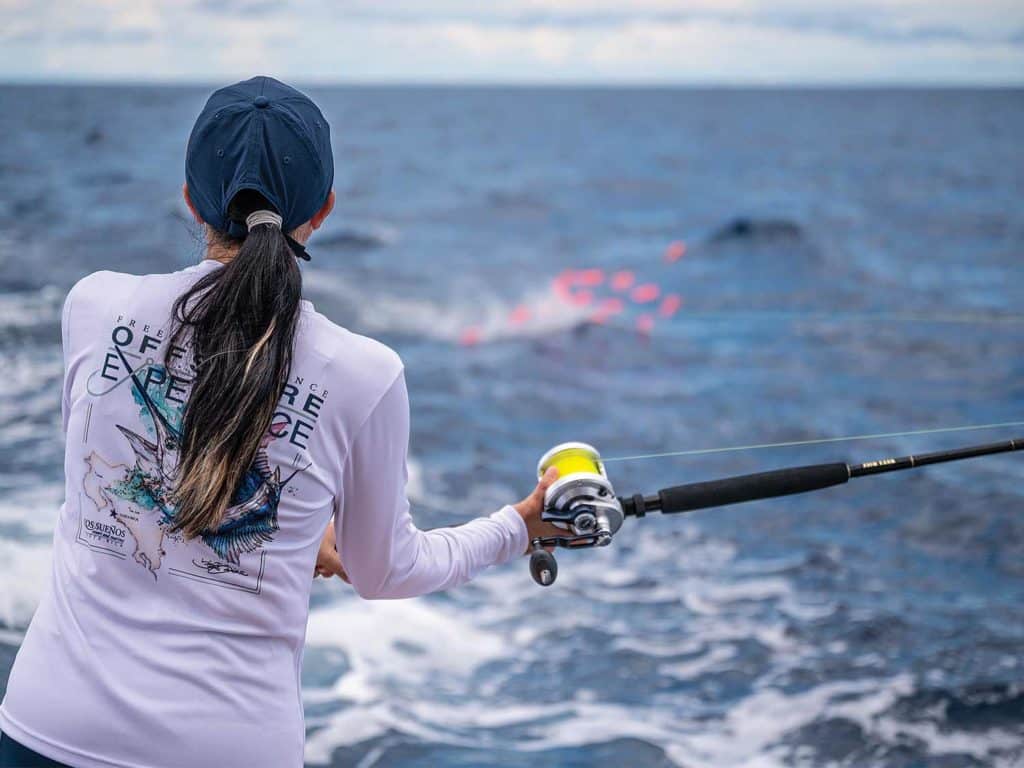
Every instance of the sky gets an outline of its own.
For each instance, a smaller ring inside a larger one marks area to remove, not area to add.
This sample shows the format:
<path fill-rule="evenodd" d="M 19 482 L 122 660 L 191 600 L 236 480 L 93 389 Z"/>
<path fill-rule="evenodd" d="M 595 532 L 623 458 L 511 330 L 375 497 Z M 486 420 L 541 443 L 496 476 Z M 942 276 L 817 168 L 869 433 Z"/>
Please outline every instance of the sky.
<path fill-rule="evenodd" d="M 158 81 L 213 82 L 265 73 L 296 82 L 378 82 L 730 84 L 745 85 L 798 84 L 1024 84 L 1024 0 L 695 0 L 691 2 L 656 0 L 412 0 L 0 0 L 0 81 Z"/>

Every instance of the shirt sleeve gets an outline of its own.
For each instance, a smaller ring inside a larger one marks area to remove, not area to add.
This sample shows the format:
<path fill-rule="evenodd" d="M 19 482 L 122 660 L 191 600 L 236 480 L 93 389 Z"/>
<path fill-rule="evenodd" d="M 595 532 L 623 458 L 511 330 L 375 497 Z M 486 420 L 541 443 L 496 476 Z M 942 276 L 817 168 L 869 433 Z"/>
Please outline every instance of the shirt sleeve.
<path fill-rule="evenodd" d="M 340 525 L 336 525 L 337 548 L 352 585 L 360 596 L 370 599 L 411 597 L 450 588 L 467 582 L 488 566 L 504 563 L 525 553 L 528 542 L 526 524 L 510 504 L 495 512 L 455 527 L 419 530 L 412 519 L 406 493 L 409 428 L 409 404 L 404 375 L 401 371 L 361 428 L 351 446 L 343 477 L 343 498 Z"/>

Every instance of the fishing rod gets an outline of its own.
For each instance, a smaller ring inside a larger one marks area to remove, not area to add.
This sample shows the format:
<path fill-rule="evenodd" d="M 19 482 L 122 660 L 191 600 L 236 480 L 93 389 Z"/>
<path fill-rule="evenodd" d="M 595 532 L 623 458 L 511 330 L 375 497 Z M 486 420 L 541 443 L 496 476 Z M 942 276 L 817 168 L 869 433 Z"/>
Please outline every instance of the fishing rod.
<path fill-rule="evenodd" d="M 650 512 L 680 513 L 809 492 L 847 483 L 852 479 L 1024 449 L 1024 437 L 943 451 L 876 460 L 858 464 L 835 462 L 785 468 L 669 487 L 647 495 L 616 496 L 598 451 L 589 444 L 576 442 L 557 445 L 541 457 L 537 470 L 540 478 L 551 465 L 559 469 L 559 478 L 547 489 L 542 519 L 566 531 L 565 535 L 532 538 L 531 545 L 530 572 L 540 586 L 550 586 L 557 578 L 558 566 L 550 547 L 582 548 L 609 545 L 626 517 L 642 518 Z"/>

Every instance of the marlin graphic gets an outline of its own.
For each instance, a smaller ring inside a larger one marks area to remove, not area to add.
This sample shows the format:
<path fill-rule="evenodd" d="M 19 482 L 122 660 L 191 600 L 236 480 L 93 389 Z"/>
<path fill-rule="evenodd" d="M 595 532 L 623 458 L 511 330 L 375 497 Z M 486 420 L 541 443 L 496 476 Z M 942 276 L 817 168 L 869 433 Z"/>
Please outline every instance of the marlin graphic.
<path fill-rule="evenodd" d="M 271 469 L 266 447 L 274 437 L 272 427 L 261 441 L 254 460 L 243 476 L 219 525 L 202 533 L 200 537 L 217 555 L 236 566 L 242 554 L 253 552 L 271 540 L 278 529 L 277 510 L 282 491 L 300 470 L 295 470 L 282 482 L 279 468 Z M 168 497 L 177 477 L 179 452 L 182 440 L 181 430 L 170 422 L 147 391 L 120 349 L 115 348 L 131 379 L 133 389 L 143 402 L 154 427 L 155 441 L 120 425 L 116 425 L 129 442 L 135 455 L 135 464 L 124 484 L 131 487 L 133 501 L 161 510 L 160 526 L 165 527 L 173 523 L 174 512 Z"/>

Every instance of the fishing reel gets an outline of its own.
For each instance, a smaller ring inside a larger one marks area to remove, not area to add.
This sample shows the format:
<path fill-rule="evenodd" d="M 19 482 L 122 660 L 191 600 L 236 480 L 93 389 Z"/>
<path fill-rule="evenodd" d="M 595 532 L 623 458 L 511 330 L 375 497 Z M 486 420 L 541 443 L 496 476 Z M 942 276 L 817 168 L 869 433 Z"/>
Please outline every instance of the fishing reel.
<path fill-rule="evenodd" d="M 621 526 L 624 518 L 622 504 L 615 495 L 598 452 L 595 448 L 585 443 L 570 442 L 555 446 L 543 455 L 538 463 L 537 472 L 540 479 L 551 465 L 559 469 L 559 478 L 546 490 L 542 519 L 567 532 L 564 536 L 537 537 L 531 540 L 530 572 L 540 586 L 550 586 L 557 577 L 557 560 L 545 547 L 583 548 L 607 546 Z"/>

